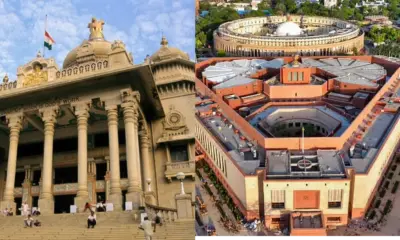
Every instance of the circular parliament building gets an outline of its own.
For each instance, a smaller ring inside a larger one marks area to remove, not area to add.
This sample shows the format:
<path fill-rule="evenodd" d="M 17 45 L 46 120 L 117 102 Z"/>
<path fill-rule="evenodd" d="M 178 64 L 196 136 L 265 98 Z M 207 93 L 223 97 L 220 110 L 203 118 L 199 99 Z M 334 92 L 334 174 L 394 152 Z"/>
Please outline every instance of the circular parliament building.
<path fill-rule="evenodd" d="M 224 50 L 228 56 L 248 56 L 255 57 L 278 56 L 290 56 L 297 54 L 304 56 L 321 56 L 353 53 L 354 46 L 358 51 L 362 49 L 364 45 L 364 34 L 356 25 L 339 19 L 323 17 L 309 16 L 271 16 L 267 17 L 258 17 L 242 19 L 229 22 L 220 25 L 218 29 L 214 32 L 214 44 L 216 51 Z"/>

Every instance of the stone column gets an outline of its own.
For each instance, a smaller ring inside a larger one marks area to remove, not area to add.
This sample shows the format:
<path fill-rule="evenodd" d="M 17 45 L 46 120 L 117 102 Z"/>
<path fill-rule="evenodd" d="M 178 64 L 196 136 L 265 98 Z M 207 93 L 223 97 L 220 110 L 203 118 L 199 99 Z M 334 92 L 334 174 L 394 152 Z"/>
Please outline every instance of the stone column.
<path fill-rule="evenodd" d="M 151 149 L 150 140 L 148 135 L 144 129 L 143 128 L 142 135 L 140 135 L 140 146 L 142 159 L 144 175 L 143 178 L 143 182 L 144 182 L 146 186 L 142 186 L 146 189 L 145 192 L 145 201 L 151 204 L 156 204 L 155 194 L 151 187 L 151 184 L 155 184 L 154 183 L 152 176 L 152 172 L 155 170 L 151 168 L 150 158 L 150 154 L 149 154 Z M 150 182 L 150 190 L 149 187 L 149 183 L 147 182 Z"/>
<path fill-rule="evenodd" d="M 117 105 L 106 105 L 106 109 L 108 118 L 109 144 L 110 158 L 110 174 L 111 172 L 110 181 L 110 194 L 108 197 L 109 202 L 113 203 L 114 207 L 114 210 L 122 210 L 122 195 L 120 181 L 120 157 L 119 152 L 118 129 L 118 110 Z"/>
<path fill-rule="evenodd" d="M 3 200 L 0 205 L 1 209 L 9 208 L 13 208 L 14 214 L 15 216 L 16 208 L 16 204 L 14 201 L 14 190 L 16 170 L 17 152 L 20 132 L 22 127 L 22 113 L 17 113 L 19 114 L 15 114 L 7 116 L 8 124 L 10 131 L 9 140 L 10 138 L 9 147 L 8 157 L 7 174 L 5 188 L 3 196 Z"/>
<path fill-rule="evenodd" d="M 53 166 L 53 148 L 54 130 L 57 116 L 58 112 L 58 107 L 53 107 L 40 110 L 41 115 L 44 122 L 44 152 L 42 174 L 42 185 L 40 197 L 38 203 L 42 215 L 49 214 L 54 214 L 54 209 L 53 186 L 52 178 Z"/>
<path fill-rule="evenodd" d="M 107 169 L 106 173 L 104 177 L 104 183 L 105 181 L 104 187 L 105 197 L 105 201 L 107 201 L 109 200 L 110 190 L 111 189 L 110 184 L 110 160 L 108 156 L 105 157 L 107 168 Z"/>
<path fill-rule="evenodd" d="M 26 165 L 25 167 L 24 165 L 25 173 L 25 177 L 24 181 L 22 185 L 23 187 L 22 191 L 23 193 L 22 202 L 27 202 L 27 203 L 31 208 L 32 206 L 32 198 L 31 191 L 32 181 L 32 170 L 30 165 Z"/>
<path fill-rule="evenodd" d="M 96 163 L 94 159 L 92 158 L 88 160 L 88 174 L 87 179 L 88 183 L 88 187 L 89 201 L 93 203 L 97 203 L 96 184 Z"/>
<path fill-rule="evenodd" d="M 122 106 L 124 117 L 125 130 L 126 142 L 126 154 L 128 178 L 128 192 L 126 195 L 126 202 L 132 202 L 134 210 L 138 208 L 141 204 L 142 195 L 141 176 L 140 157 L 139 153 L 138 132 L 139 103 L 138 105 L 139 95 L 130 91 L 125 91 L 122 95 L 123 101 Z"/>
<path fill-rule="evenodd" d="M 87 158 L 88 139 L 87 135 L 89 112 L 90 106 L 90 102 L 88 103 L 80 103 L 74 106 L 73 106 L 75 114 L 77 118 L 78 138 L 78 189 L 77 194 L 74 200 L 75 205 L 78 207 L 78 212 L 84 211 L 84 206 L 86 202 L 90 202 L 89 200 L 88 185 L 88 174 L 87 167 L 88 163 Z"/>

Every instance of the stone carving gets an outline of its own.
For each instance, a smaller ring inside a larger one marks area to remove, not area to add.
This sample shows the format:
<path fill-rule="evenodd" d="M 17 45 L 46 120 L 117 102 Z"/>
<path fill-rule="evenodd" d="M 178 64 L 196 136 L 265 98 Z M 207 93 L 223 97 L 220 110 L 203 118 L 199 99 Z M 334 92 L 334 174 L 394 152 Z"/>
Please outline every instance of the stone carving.
<path fill-rule="evenodd" d="M 114 50 L 118 48 L 125 49 L 125 44 L 120 40 L 115 40 L 112 45 L 111 48 L 113 50 Z"/>
<path fill-rule="evenodd" d="M 78 184 L 76 183 L 70 183 L 68 184 L 58 184 L 54 185 L 53 192 L 56 193 L 61 193 L 66 192 L 77 191 L 78 189 Z"/>
<path fill-rule="evenodd" d="M 18 188 L 14 188 L 14 196 L 22 196 L 23 192 L 23 191 L 22 187 Z"/>
<path fill-rule="evenodd" d="M 38 195 L 40 191 L 40 190 L 39 186 L 32 186 L 31 189 L 31 194 L 34 195 Z"/>
<path fill-rule="evenodd" d="M 47 73 L 46 71 L 43 71 L 43 67 L 40 63 L 36 63 L 33 65 L 34 71 L 26 76 L 23 84 L 24 88 L 26 86 L 31 86 L 40 84 L 44 82 L 47 82 L 48 78 Z"/>
<path fill-rule="evenodd" d="M 103 20 L 98 20 L 94 17 L 93 16 L 91 23 L 88 24 L 88 28 L 90 29 L 90 35 L 89 39 L 102 39 L 104 38 L 103 31 L 103 25 L 105 24 Z"/>
<path fill-rule="evenodd" d="M 96 182 L 96 190 L 105 190 L 105 181 L 101 180 L 97 181 Z"/>
<path fill-rule="evenodd" d="M 164 128 L 163 137 L 166 137 L 172 135 L 180 135 L 188 133 L 189 130 L 185 122 L 185 118 L 179 111 L 175 110 L 175 106 L 174 105 L 170 105 L 170 111 L 165 118 L 163 122 Z"/>

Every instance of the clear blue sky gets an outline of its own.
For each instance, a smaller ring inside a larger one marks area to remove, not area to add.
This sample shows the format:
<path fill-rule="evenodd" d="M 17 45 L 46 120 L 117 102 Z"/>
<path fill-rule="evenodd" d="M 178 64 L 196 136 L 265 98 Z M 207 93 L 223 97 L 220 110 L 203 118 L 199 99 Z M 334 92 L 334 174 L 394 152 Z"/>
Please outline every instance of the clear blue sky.
<path fill-rule="evenodd" d="M 177 47 L 186 52 L 194 59 L 195 11 L 195 0 L 48 0 L 44 1 L 36 0 L 0 0 L 0 80 L 7 72 L 11 80 L 15 80 L 17 67 L 27 63 L 35 57 L 38 50 L 43 51 L 45 14 L 48 14 L 47 29 L 56 42 L 51 51 L 46 51 L 46 57 L 54 57 L 61 69 L 64 58 L 68 52 L 80 44 L 83 40 L 88 38 L 89 32 L 87 25 L 93 16 L 105 21 L 104 30 L 105 39 L 109 41 L 121 40 L 126 44 L 127 50 L 133 53 L 135 63 L 142 63 L 147 54 L 150 55 L 159 49 L 162 32 L 167 37 L 170 46 Z"/>

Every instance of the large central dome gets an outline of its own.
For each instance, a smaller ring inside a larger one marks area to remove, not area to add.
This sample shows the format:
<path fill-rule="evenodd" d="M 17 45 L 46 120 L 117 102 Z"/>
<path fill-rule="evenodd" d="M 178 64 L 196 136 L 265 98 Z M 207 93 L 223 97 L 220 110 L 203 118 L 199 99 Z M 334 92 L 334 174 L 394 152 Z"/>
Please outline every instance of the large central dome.
<path fill-rule="evenodd" d="M 279 36 L 298 36 L 302 34 L 303 32 L 299 25 L 293 22 L 286 22 L 279 25 L 276 31 L 276 35 Z"/>

